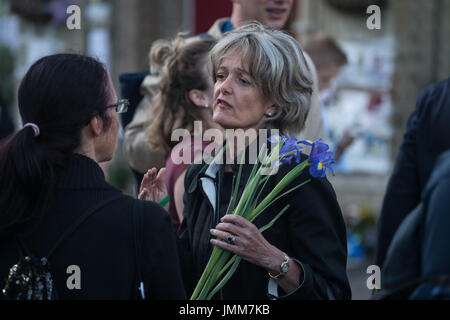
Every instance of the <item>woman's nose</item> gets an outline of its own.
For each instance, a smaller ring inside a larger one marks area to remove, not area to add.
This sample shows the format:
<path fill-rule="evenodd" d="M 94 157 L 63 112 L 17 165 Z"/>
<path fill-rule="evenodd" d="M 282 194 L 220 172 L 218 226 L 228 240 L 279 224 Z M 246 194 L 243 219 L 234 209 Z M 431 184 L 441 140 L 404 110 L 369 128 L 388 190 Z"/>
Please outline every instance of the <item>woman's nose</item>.
<path fill-rule="evenodd" d="M 230 78 L 229 76 L 228 78 L 224 80 L 221 84 L 219 89 L 222 94 L 231 94 L 233 90 L 232 89 Z"/>

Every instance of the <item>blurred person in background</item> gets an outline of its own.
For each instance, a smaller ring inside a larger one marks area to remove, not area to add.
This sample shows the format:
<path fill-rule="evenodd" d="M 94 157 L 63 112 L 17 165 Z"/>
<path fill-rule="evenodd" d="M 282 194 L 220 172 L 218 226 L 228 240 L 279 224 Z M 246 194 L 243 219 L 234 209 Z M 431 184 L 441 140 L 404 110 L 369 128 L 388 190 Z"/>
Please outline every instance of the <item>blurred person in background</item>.
<path fill-rule="evenodd" d="M 0 147 L 0 286 L 3 292 L 0 299 L 117 299 L 124 300 L 144 298 L 151 299 L 185 299 L 175 239 L 167 213 L 156 203 L 133 199 L 107 183 L 99 164 L 111 160 L 116 146 L 119 127 L 118 112 L 126 112 L 127 101 L 118 101 L 112 82 L 104 66 L 98 61 L 86 56 L 71 54 L 59 54 L 42 58 L 32 65 L 21 82 L 18 97 L 19 109 L 24 127 L 3 141 Z M 70 290 L 67 269 L 73 265 L 77 265 L 81 273 L 80 288 Z"/>
<path fill-rule="evenodd" d="M 211 141 L 203 141 L 203 137 L 199 137 L 202 142 L 198 147 L 194 142 L 194 121 L 201 121 L 203 130 L 214 128 L 220 129 L 220 126 L 212 121 L 213 89 L 214 85 L 208 67 L 208 56 L 209 52 L 216 42 L 212 39 L 198 39 L 186 45 L 181 37 L 172 42 L 164 41 L 157 41 L 151 48 L 153 59 L 151 64 L 163 66 L 160 73 L 159 89 L 153 101 L 153 107 L 149 116 L 150 124 L 147 132 L 149 141 L 154 150 L 160 150 L 165 156 L 165 174 L 168 193 L 170 198 L 169 207 L 173 227 L 176 232 L 182 219 L 184 186 L 184 179 L 188 166 L 195 161 L 193 157 L 202 159 L 203 150 Z M 177 129 L 185 129 L 189 131 L 191 139 L 179 143 L 171 140 L 172 134 Z M 182 157 L 185 150 L 190 150 L 189 163 L 175 163 L 173 159 Z M 175 156 L 171 156 L 173 150 Z"/>
<path fill-rule="evenodd" d="M 333 79 L 337 77 L 341 71 L 341 70 L 348 62 L 345 52 L 340 47 L 335 39 L 330 35 L 323 33 L 319 33 L 309 36 L 303 47 L 304 51 L 308 53 L 316 66 L 319 92 L 319 101 L 324 114 L 323 118 L 325 131 L 327 135 L 327 141 L 334 146 L 331 146 L 334 151 L 334 157 L 337 163 L 345 151 L 354 142 L 354 137 L 349 129 L 347 130 L 342 138 L 338 141 L 334 141 L 331 139 L 325 114 L 325 110 L 329 104 L 330 96 L 335 94 L 332 84 Z"/>
<path fill-rule="evenodd" d="M 421 193 L 420 202 L 403 220 L 397 229 L 388 248 L 382 268 L 381 285 L 382 290 L 374 297 L 378 299 L 443 299 L 448 300 L 450 296 L 450 257 L 448 253 L 450 248 L 450 208 L 450 148 L 439 156 L 424 189 Z"/>
<path fill-rule="evenodd" d="M 403 142 L 400 148 L 394 168 L 388 184 L 378 225 L 378 242 L 376 254 L 376 264 L 382 266 L 384 262 L 388 248 L 395 233 L 400 224 L 405 218 L 419 203 L 437 159 L 440 154 L 450 148 L 450 78 L 425 88 L 418 96 L 416 108 L 408 120 Z M 448 211 L 448 206 L 441 209 Z"/>
<path fill-rule="evenodd" d="M 142 179 L 144 174 L 152 167 L 160 168 L 164 166 L 165 160 L 165 153 L 154 150 L 149 143 L 146 131 L 152 112 L 147 111 L 152 109 L 151 99 L 159 82 L 159 76 L 157 72 L 152 72 L 142 81 L 141 91 L 145 93 L 144 97 L 137 108 L 132 121 L 126 126 L 123 144 L 123 152 L 139 183 Z M 254 20 L 258 21 L 268 26 L 278 29 L 285 28 L 292 14 L 294 0 L 231 0 L 233 4 L 231 17 L 218 19 L 207 33 L 196 36 L 202 38 L 211 38 L 217 40 L 221 39 L 225 33 Z M 318 99 L 317 77 L 314 64 L 306 53 L 305 57 L 314 80 L 314 88 L 309 111 L 303 129 L 293 133 L 299 140 L 308 139 L 313 141 L 320 138 L 326 139 L 323 124 L 323 118 Z M 136 79 L 129 81 L 137 84 Z M 137 86 L 135 91 L 140 91 Z"/>
<path fill-rule="evenodd" d="M 321 92 L 332 87 L 332 80 L 337 76 L 338 76 L 342 68 L 348 63 L 346 55 L 332 36 L 324 33 L 317 33 L 319 34 L 314 34 L 308 37 L 307 41 L 303 45 L 303 49 L 309 54 L 315 65 L 317 72 L 319 92 Z"/>

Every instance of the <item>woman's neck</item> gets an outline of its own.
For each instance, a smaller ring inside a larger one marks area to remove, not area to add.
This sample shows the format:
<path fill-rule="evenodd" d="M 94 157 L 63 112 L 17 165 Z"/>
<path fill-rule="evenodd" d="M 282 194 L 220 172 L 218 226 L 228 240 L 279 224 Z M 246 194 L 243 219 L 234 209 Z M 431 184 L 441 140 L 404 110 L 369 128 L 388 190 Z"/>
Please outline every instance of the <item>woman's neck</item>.
<path fill-rule="evenodd" d="M 239 159 L 243 154 L 248 146 L 258 139 L 258 131 L 254 128 L 247 129 L 235 129 L 233 136 L 226 136 L 227 142 L 226 147 L 226 151 L 227 159 L 229 158 L 228 155 L 232 155 L 233 159 L 233 163 L 240 163 Z M 232 171 L 231 163 L 230 165 L 226 160 L 224 170 L 228 172 Z M 239 136 L 236 134 L 240 133 Z M 249 159 L 244 159 L 245 161 Z"/>

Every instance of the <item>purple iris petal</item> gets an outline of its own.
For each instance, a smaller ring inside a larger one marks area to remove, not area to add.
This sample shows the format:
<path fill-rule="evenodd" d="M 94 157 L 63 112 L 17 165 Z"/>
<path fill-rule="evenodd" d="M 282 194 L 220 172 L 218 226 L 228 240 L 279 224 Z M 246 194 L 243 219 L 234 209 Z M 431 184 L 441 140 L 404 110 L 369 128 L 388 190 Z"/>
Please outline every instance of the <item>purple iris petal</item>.
<path fill-rule="evenodd" d="M 310 174 L 314 177 L 318 177 L 322 178 L 326 176 L 326 170 L 330 170 L 334 176 L 334 172 L 332 166 L 335 162 L 333 157 L 333 153 L 328 151 L 329 150 L 329 146 L 321 141 L 323 139 L 319 139 L 311 144 L 307 140 L 305 144 L 312 145 L 311 153 L 309 157 L 308 161 L 311 165 L 310 166 Z"/>
<path fill-rule="evenodd" d="M 300 153 L 302 148 L 298 143 L 297 139 L 293 137 L 291 137 L 286 141 L 285 142 L 280 151 L 280 155 L 282 159 L 281 161 L 284 163 L 291 163 L 292 159 L 295 157 L 297 163 L 299 162 L 300 158 Z M 288 154 L 291 154 L 287 156 L 284 156 Z"/>
<path fill-rule="evenodd" d="M 268 138 L 268 142 L 275 143 L 284 142 L 280 149 L 279 154 L 279 159 L 281 163 L 291 163 L 294 158 L 297 163 L 299 163 L 301 159 L 301 153 L 302 147 L 299 142 L 295 137 L 291 137 L 288 139 L 284 136 L 275 135 Z"/>
<path fill-rule="evenodd" d="M 329 147 L 328 145 L 320 141 L 318 142 L 313 143 L 309 159 L 310 163 L 312 163 L 318 161 L 322 161 L 322 159 L 326 158 L 331 155 L 332 157 L 332 153 L 328 153 Z"/>
<path fill-rule="evenodd" d="M 289 156 L 280 158 L 280 162 L 285 164 L 288 163 L 290 164 L 292 160 L 295 157 L 292 155 Z"/>
<path fill-rule="evenodd" d="M 301 152 L 298 150 L 296 154 L 296 162 L 299 163 L 300 163 L 301 159 Z"/>
<path fill-rule="evenodd" d="M 295 148 L 296 141 L 294 137 L 293 139 L 292 137 L 285 141 L 280 151 L 281 154 L 286 153 L 290 151 L 294 148 Z M 283 138 L 285 139 L 284 136 Z"/>
<path fill-rule="evenodd" d="M 314 144 L 322 141 L 322 138 L 319 139 L 313 142 L 309 140 L 304 140 L 298 142 L 300 143 L 308 146 L 312 146 Z"/>
<path fill-rule="evenodd" d="M 321 169 L 319 169 L 319 163 L 313 163 L 310 167 L 309 171 L 311 176 L 317 178 L 321 178 L 325 177 L 326 173 L 325 172 L 325 167 L 324 167 Z"/>

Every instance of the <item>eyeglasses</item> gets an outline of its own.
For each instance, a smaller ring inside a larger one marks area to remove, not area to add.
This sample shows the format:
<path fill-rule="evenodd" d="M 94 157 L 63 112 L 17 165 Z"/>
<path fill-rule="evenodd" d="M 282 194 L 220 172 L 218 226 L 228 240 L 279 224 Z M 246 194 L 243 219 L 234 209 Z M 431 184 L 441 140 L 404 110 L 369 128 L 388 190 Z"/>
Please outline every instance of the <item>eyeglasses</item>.
<path fill-rule="evenodd" d="M 126 99 L 122 99 L 117 102 L 118 103 L 112 104 L 107 106 L 106 109 L 115 107 L 115 110 L 118 114 L 127 112 L 130 104 L 128 100 Z"/>

